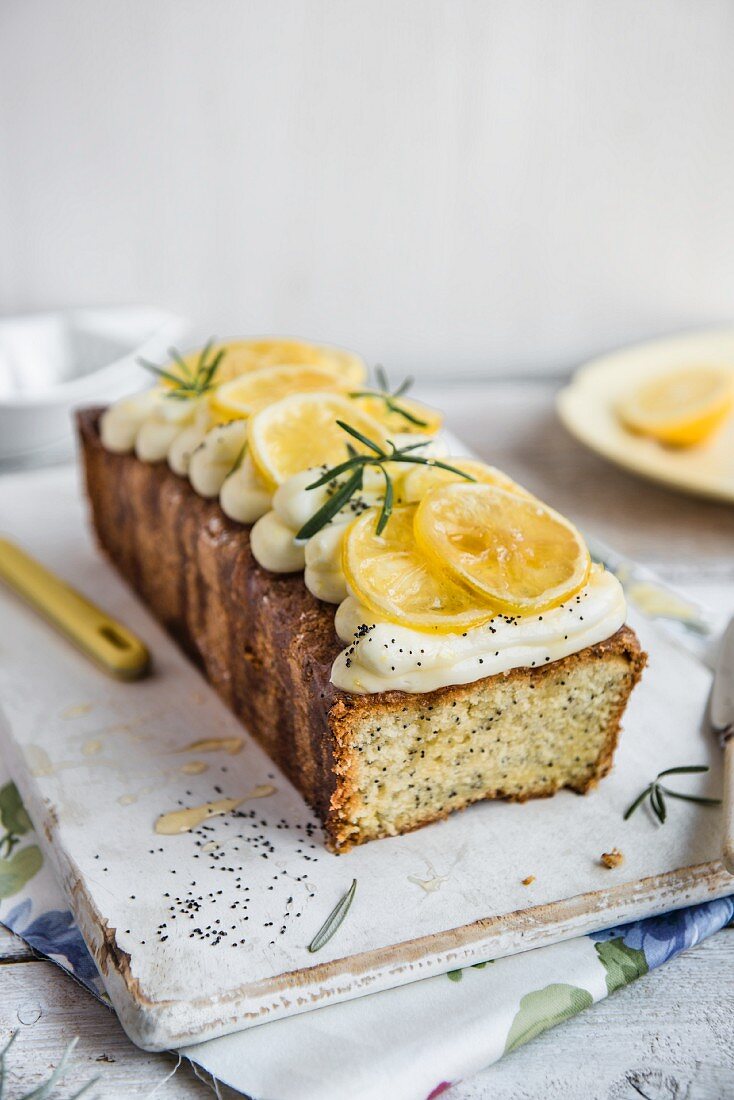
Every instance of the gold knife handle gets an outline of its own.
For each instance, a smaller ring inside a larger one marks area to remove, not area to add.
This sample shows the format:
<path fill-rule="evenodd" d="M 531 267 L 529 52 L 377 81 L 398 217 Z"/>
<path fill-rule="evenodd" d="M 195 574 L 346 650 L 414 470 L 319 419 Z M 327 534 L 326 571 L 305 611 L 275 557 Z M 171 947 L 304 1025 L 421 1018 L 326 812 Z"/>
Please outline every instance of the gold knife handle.
<path fill-rule="evenodd" d="M 137 679 L 147 672 L 150 662 L 149 651 L 136 636 L 10 541 L 0 537 L 0 578 L 88 656 L 110 674 L 123 679 Z"/>

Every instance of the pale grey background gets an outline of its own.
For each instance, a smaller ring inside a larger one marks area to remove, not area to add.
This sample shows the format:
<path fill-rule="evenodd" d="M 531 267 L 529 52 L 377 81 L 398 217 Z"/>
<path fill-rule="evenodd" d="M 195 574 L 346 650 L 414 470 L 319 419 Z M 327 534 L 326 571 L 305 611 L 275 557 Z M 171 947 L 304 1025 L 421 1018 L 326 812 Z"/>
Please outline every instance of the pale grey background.
<path fill-rule="evenodd" d="M 223 334 L 276 331 L 333 339 L 392 367 L 448 376 L 558 371 L 595 352 L 631 339 L 732 318 L 734 292 L 734 2 L 726 0 L 14 0 L 0 3 L 0 307 L 4 313 L 70 304 L 142 301 L 167 306 L 191 316 L 203 330 Z"/>

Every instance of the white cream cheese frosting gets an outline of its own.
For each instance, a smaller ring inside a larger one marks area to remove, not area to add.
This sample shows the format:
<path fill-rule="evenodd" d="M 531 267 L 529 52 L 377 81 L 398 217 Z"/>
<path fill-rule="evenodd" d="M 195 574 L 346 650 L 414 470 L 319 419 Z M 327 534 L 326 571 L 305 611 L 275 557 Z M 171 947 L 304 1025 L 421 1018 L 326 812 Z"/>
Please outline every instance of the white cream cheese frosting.
<path fill-rule="evenodd" d="M 341 565 L 341 557 L 342 545 L 347 523 L 340 523 L 325 527 L 309 540 L 305 546 L 305 567 L 304 580 L 309 591 L 317 598 L 327 603 L 340 604 L 348 595 L 346 580 Z"/>
<path fill-rule="evenodd" d="M 293 536 L 293 530 L 278 515 L 275 511 L 269 511 L 256 522 L 251 531 L 250 538 L 250 546 L 256 561 L 270 572 L 279 573 L 291 573 L 303 570 L 305 563 L 304 545 L 296 541 Z"/>
<path fill-rule="evenodd" d="M 394 690 L 412 693 L 426 693 L 445 686 L 468 683 L 515 668 L 541 667 L 611 637 L 625 622 L 626 604 L 618 578 L 594 564 L 587 584 L 580 592 L 557 607 L 539 614 L 511 618 L 499 614 L 487 623 L 460 634 L 430 634 L 409 629 L 378 619 L 350 595 L 337 610 L 335 623 L 338 636 L 347 645 L 334 662 L 331 679 L 338 688 L 353 693 L 366 694 Z"/>
<path fill-rule="evenodd" d="M 246 452 L 242 461 L 226 478 L 221 487 L 219 499 L 222 509 L 229 518 L 244 524 L 252 524 L 271 509 L 272 496 L 261 480 L 255 468 L 250 455 Z"/>
<path fill-rule="evenodd" d="M 194 490 L 200 495 L 206 498 L 213 498 L 218 496 L 225 480 L 243 454 L 247 436 L 247 422 L 243 420 L 233 420 L 210 429 L 191 456 L 188 472 L 189 479 Z"/>
<path fill-rule="evenodd" d="M 102 415 L 100 422 L 100 435 L 104 448 L 115 453 L 128 453 L 134 450 L 136 439 L 142 425 L 152 413 L 161 396 L 159 389 L 152 389 L 143 393 L 124 398 L 110 406 Z"/>
<path fill-rule="evenodd" d="M 296 539 L 297 533 L 328 499 L 329 491 L 327 485 L 312 490 L 306 487 L 316 481 L 322 471 L 312 469 L 297 473 L 276 490 L 272 501 L 273 509 L 258 520 L 251 532 L 251 547 L 255 558 L 262 567 L 278 573 L 306 570 L 305 583 L 313 594 L 326 602 L 339 603 L 346 596 L 346 587 L 341 570 L 341 542 L 346 525 L 357 515 L 377 502 L 377 495 L 363 493 L 352 498 L 330 523 L 312 538 L 304 542 Z M 327 600 L 327 593 L 331 593 L 333 598 Z"/>
<path fill-rule="evenodd" d="M 141 461 L 152 463 L 165 460 L 168 455 L 169 449 L 176 438 L 183 430 L 194 424 L 199 408 L 199 402 L 194 400 L 179 400 L 163 396 L 155 404 L 151 412 L 143 421 L 137 433 L 135 441 L 135 453 Z"/>
<path fill-rule="evenodd" d="M 247 454 L 243 455 L 247 431 L 245 420 L 234 420 L 221 424 L 215 423 L 207 397 L 179 399 L 168 396 L 164 387 L 157 386 L 141 394 L 118 401 L 105 411 L 100 422 L 100 433 L 103 445 L 115 453 L 134 453 L 143 461 L 154 463 L 166 460 L 173 471 L 180 476 L 188 477 L 195 491 L 206 498 L 220 497 L 220 503 L 226 515 L 240 523 L 253 523 L 271 508 L 271 494 L 260 478 Z"/>
<path fill-rule="evenodd" d="M 203 442 L 212 425 L 212 417 L 208 402 L 202 401 L 199 406 L 191 421 L 176 434 L 169 446 L 167 454 L 167 460 L 170 467 L 175 473 L 182 477 L 188 477 L 190 461 L 194 453 Z"/>

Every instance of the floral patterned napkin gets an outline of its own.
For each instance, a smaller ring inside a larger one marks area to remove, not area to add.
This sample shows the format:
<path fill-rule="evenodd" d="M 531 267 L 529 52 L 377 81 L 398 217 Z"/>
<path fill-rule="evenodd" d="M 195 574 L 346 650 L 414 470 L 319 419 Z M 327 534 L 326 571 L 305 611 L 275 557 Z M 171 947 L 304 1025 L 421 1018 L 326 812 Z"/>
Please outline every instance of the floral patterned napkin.
<path fill-rule="evenodd" d="M 483 963 L 384 992 L 270 1023 L 181 1051 L 215 1077 L 256 1100 L 366 1100 L 430 1100 L 463 1079 L 701 941 L 734 920 L 734 895 L 503 959 Z M 74 977 L 101 1001 L 108 1003 L 98 971 L 36 841 L 33 826 L 0 761 L 0 921 Z"/>

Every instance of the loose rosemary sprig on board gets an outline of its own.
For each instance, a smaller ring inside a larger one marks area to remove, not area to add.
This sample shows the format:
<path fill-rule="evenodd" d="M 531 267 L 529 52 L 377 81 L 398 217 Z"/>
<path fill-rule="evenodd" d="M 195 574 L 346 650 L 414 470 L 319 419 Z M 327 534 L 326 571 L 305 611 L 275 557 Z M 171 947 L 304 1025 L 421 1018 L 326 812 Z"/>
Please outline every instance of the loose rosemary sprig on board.
<path fill-rule="evenodd" d="M 428 423 L 418 417 L 399 403 L 396 399 L 404 394 L 413 385 L 413 377 L 406 378 L 394 391 L 390 390 L 387 374 L 381 366 L 375 366 L 375 373 L 379 388 L 375 390 L 356 391 L 349 394 L 350 398 L 372 397 L 383 400 L 388 410 L 402 417 L 410 423 L 418 427 L 427 427 Z"/>
<path fill-rule="evenodd" d="M 655 778 L 630 805 L 624 815 L 624 820 L 628 820 L 645 799 L 649 797 L 650 805 L 660 823 L 664 824 L 667 818 L 666 796 L 703 805 L 712 806 L 721 804 L 721 800 L 683 793 L 671 790 L 659 782 L 664 777 L 676 774 L 705 773 L 710 769 L 706 766 L 680 766 L 661 771 Z"/>
<path fill-rule="evenodd" d="M 226 353 L 226 349 L 222 348 L 208 361 L 214 340 L 210 339 L 201 351 L 193 371 L 187 364 L 178 350 L 173 347 L 169 349 L 170 358 L 180 367 L 181 374 L 177 375 L 157 366 L 142 358 L 137 359 L 144 368 L 170 383 L 171 387 L 166 396 L 180 400 L 187 400 L 201 397 L 213 387 L 216 373 Z"/>
<path fill-rule="evenodd" d="M 312 537 L 328 524 L 363 485 L 364 468 L 371 466 L 378 468 L 382 473 L 385 484 L 385 491 L 375 532 L 380 535 L 384 529 L 392 512 L 394 503 L 394 486 L 386 465 L 391 462 L 417 464 L 442 468 L 472 482 L 477 479 L 461 470 L 434 458 L 415 455 L 415 451 L 428 445 L 428 440 L 398 448 L 389 440 L 387 452 L 383 447 L 343 421 L 337 420 L 339 427 L 367 448 L 369 453 L 358 453 L 351 444 L 347 444 L 349 458 L 326 472 L 306 488 L 315 489 L 331 483 L 344 474 L 349 474 L 348 478 L 339 485 L 327 500 L 301 528 L 294 537 L 298 540 L 306 540 Z"/>
<path fill-rule="evenodd" d="M 355 894 L 358 880 L 354 879 L 349 890 L 339 901 L 313 939 L 308 947 L 308 951 L 313 953 L 321 949 L 334 935 L 347 915 Z"/>

